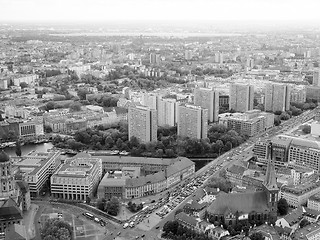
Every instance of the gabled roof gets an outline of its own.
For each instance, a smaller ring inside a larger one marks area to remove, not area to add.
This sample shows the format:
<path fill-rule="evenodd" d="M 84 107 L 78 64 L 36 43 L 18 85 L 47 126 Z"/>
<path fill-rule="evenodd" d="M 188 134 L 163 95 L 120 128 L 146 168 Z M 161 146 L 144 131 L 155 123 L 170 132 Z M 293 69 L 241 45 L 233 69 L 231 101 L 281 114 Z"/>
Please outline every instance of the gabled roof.
<path fill-rule="evenodd" d="M 205 203 L 201 203 L 200 205 L 197 201 L 193 200 L 191 203 L 187 203 L 184 207 L 184 208 L 189 209 L 196 211 L 200 211 L 205 208 L 207 204 Z"/>
<path fill-rule="evenodd" d="M 181 212 L 175 216 L 175 219 L 182 222 L 195 227 L 197 224 L 197 220 L 193 217 L 190 216 L 183 212 Z"/>
<path fill-rule="evenodd" d="M 292 226 L 299 222 L 301 219 L 303 215 L 303 211 L 301 207 L 299 207 L 293 211 L 289 214 L 284 217 L 284 218 L 288 223 L 291 227 Z"/>
<path fill-rule="evenodd" d="M 222 192 L 218 194 L 216 200 L 209 206 L 207 210 L 212 214 L 225 214 L 228 209 L 229 209 L 234 213 L 238 212 L 241 213 L 260 212 L 260 213 L 269 212 L 269 209 L 267 205 L 267 196 L 265 192 L 259 191 L 260 192 L 237 193 L 229 193 L 229 194 Z"/>

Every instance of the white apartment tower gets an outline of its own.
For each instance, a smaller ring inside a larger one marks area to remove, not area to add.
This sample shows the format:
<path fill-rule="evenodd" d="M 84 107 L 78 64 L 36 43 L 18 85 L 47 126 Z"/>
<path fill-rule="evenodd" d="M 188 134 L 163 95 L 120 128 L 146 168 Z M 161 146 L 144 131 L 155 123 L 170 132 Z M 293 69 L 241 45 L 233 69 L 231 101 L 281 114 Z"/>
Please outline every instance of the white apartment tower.
<path fill-rule="evenodd" d="M 137 106 L 135 107 L 130 107 L 128 113 L 128 120 L 129 136 L 129 140 L 133 135 L 143 143 L 145 143 L 153 141 L 157 141 L 157 110 L 151 109 L 147 107 L 143 106 Z"/>
<path fill-rule="evenodd" d="M 212 90 L 214 89 L 206 88 L 196 88 L 194 91 L 194 104 L 203 108 L 208 109 L 208 120 L 211 122 L 216 122 L 218 121 L 219 107 L 219 92 Z"/>

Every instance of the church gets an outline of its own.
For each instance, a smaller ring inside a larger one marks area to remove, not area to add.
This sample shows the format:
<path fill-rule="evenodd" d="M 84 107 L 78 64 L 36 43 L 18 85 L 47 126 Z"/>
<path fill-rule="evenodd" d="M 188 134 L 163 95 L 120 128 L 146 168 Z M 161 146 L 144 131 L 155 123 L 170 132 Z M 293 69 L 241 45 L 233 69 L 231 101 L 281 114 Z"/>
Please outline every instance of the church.
<path fill-rule="evenodd" d="M 277 181 L 275 171 L 275 165 L 272 159 L 272 143 L 269 143 L 267 151 L 268 151 L 268 164 L 265 179 L 263 183 L 263 190 L 254 192 L 236 193 L 221 193 L 211 205 L 207 209 L 207 217 L 211 223 L 218 222 L 227 226 L 234 226 L 240 222 L 240 221 L 268 223 L 274 224 L 277 219 L 277 202 L 279 189 L 277 185 Z"/>
<path fill-rule="evenodd" d="M 15 179 L 12 167 L 12 162 L 7 154 L 3 150 L 0 153 L 0 233 L 4 233 L 7 228 L 11 225 L 16 224 L 21 224 L 23 219 L 23 212 L 29 210 L 30 206 L 30 193 L 28 185 L 25 181 L 19 181 L 15 180 Z"/>

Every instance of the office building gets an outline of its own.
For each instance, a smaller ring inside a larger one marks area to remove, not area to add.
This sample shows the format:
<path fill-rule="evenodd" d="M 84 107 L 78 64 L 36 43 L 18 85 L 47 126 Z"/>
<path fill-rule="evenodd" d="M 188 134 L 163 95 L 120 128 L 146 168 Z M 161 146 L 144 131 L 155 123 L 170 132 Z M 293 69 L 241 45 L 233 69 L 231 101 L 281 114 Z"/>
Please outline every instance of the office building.
<path fill-rule="evenodd" d="M 197 106 L 186 104 L 178 107 L 178 128 L 177 132 L 178 136 L 194 138 L 198 139 L 202 139 L 207 138 L 208 122 L 208 110 L 200 107 L 201 106 Z"/>
<path fill-rule="evenodd" d="M 67 159 L 51 177 L 51 191 L 52 197 L 70 200 L 84 201 L 87 197 L 91 197 L 96 189 L 102 176 L 102 162 L 100 158 L 90 157 L 92 156 L 82 153 L 71 159 Z"/>
<path fill-rule="evenodd" d="M 232 109 L 238 112 L 245 112 L 253 109 L 254 91 L 254 87 L 251 85 L 235 84 L 231 84 L 230 88 L 229 109 Z"/>
<path fill-rule="evenodd" d="M 140 141 L 143 143 L 149 143 L 147 142 L 157 141 L 157 111 L 143 106 L 137 106 L 135 107 L 131 107 L 129 108 L 128 117 L 128 123 L 129 139 L 134 136 L 135 137 Z"/>
<path fill-rule="evenodd" d="M 208 109 L 208 120 L 211 122 L 216 122 L 218 121 L 219 107 L 219 92 L 212 90 L 214 89 L 206 88 L 196 88 L 194 91 L 194 103 L 196 106 L 200 106 L 205 109 Z"/>
<path fill-rule="evenodd" d="M 270 111 L 274 112 L 277 111 L 285 111 L 290 109 L 290 97 L 291 99 L 290 91 L 290 87 L 289 85 L 279 84 L 267 84 L 265 88 L 265 111 Z"/>
<path fill-rule="evenodd" d="M 303 139 L 292 137 L 292 140 L 289 149 L 288 161 L 292 163 L 302 167 L 306 167 L 316 171 L 316 172 L 320 172 L 320 151 L 319 142 Z"/>
<path fill-rule="evenodd" d="M 302 183 L 298 185 L 286 185 L 281 187 L 280 192 L 280 198 L 283 198 L 287 200 L 289 206 L 292 207 L 297 207 L 307 203 L 308 199 L 312 196 L 319 193 L 320 191 L 320 181 L 318 181 L 319 175 L 315 175 L 309 178 L 309 180 Z"/>
<path fill-rule="evenodd" d="M 273 145 L 273 158 L 275 162 L 276 165 L 281 166 L 287 166 L 289 162 L 288 158 L 289 154 L 289 149 L 292 139 L 279 136 L 274 138 L 271 141 Z M 257 157 L 257 160 L 262 163 L 266 163 L 267 161 L 266 148 L 267 150 L 267 142 L 263 142 L 259 141 L 255 143 L 253 150 L 254 156 Z"/>
<path fill-rule="evenodd" d="M 12 157 L 13 162 L 13 166 L 18 174 L 22 177 L 22 179 L 28 183 L 30 189 L 30 193 L 31 197 L 37 197 L 40 193 L 40 191 L 44 185 L 49 179 L 49 178 L 55 171 L 59 167 L 60 163 L 60 151 L 54 152 L 36 152 L 34 151 L 26 155 L 19 157 Z"/>
<path fill-rule="evenodd" d="M 179 103 L 176 99 L 170 98 L 162 98 L 164 99 L 159 99 L 158 104 L 158 126 L 166 126 L 164 125 L 171 126 L 175 126 L 177 123 L 177 115 Z"/>
<path fill-rule="evenodd" d="M 262 112 L 259 110 L 252 110 L 244 113 L 236 113 L 232 114 L 228 113 L 222 114 L 219 115 L 219 124 L 222 124 L 231 129 L 232 129 L 241 134 L 245 134 L 249 136 L 254 136 L 257 134 L 261 133 L 274 126 L 274 114 L 270 113 Z"/>

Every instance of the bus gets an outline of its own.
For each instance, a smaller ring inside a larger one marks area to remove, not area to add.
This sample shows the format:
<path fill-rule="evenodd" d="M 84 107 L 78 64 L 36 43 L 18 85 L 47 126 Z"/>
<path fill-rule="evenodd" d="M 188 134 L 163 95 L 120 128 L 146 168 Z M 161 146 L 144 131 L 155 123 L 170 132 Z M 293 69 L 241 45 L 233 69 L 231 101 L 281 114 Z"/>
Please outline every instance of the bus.
<path fill-rule="evenodd" d="M 88 213 L 83 213 L 84 216 L 92 220 L 94 219 L 94 216 L 92 214 Z"/>

